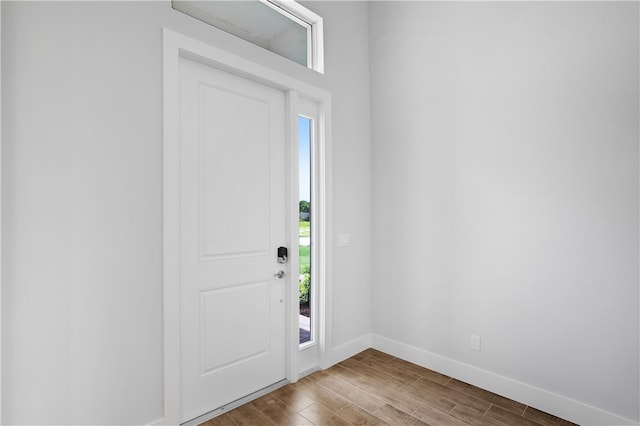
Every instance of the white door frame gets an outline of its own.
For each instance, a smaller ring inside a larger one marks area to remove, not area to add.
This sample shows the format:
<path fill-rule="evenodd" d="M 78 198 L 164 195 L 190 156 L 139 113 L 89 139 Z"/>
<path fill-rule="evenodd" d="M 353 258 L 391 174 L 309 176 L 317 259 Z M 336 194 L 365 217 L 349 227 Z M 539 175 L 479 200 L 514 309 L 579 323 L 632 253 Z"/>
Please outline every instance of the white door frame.
<path fill-rule="evenodd" d="M 2 376 L 2 320 L 2 282 L 1 275 L 2 277 L 1 233 L 1 224 L 0 226 L 0 379 Z M 2 123 L 2 113 L 1 109 L 2 99 L 1 80 L 2 82 L 1 73 L 2 65 L 1 38 L 2 30 L 1 32 L 2 20 L 2 3 L 0 0 L 0 154 L 2 150 L 2 139 L 1 135 Z M 2 424 L 2 390 L 1 379 L 0 382 L 0 424 Z M 0 224 L 1 222 L 2 198 L 0 188 Z M 0 166 L 0 177 L 1 175 L 1 164 Z M 1 177 L 0 179 L 0 187 L 1 189 Z M 0 156 L 0 165 L 1 163 L 1 154 Z"/>
<path fill-rule="evenodd" d="M 180 398 L 181 392 L 180 359 L 179 196 L 179 57 L 186 57 L 284 91 L 286 96 L 288 117 L 287 130 L 289 196 L 288 221 L 291 225 L 287 237 L 291 251 L 298 248 L 298 198 L 297 139 L 297 100 L 299 95 L 319 103 L 320 123 L 319 147 L 316 160 L 316 167 L 321 173 L 317 178 L 318 190 L 315 202 L 322 207 L 314 222 L 320 231 L 316 241 L 318 253 L 324 264 L 314 282 L 320 291 L 319 334 L 321 358 L 319 367 L 326 367 L 325 348 L 331 348 L 331 266 L 331 190 L 331 93 L 256 63 L 163 27 L 163 151 L 163 276 L 164 298 L 164 424 L 180 424 Z M 298 288 L 293 279 L 288 294 L 286 379 L 294 383 L 298 378 L 299 339 L 298 334 Z M 297 262 L 291 262 L 291 268 L 297 268 Z"/>

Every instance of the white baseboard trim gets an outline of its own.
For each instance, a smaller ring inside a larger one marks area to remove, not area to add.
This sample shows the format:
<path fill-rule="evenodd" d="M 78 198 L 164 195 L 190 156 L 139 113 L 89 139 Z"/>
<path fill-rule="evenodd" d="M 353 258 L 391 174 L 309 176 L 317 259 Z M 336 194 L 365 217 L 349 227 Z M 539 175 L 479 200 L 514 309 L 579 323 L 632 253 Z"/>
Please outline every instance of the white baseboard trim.
<path fill-rule="evenodd" d="M 164 418 L 162 418 L 157 420 L 156 420 L 146 425 L 147 426 L 157 426 L 164 425 Z"/>
<path fill-rule="evenodd" d="M 371 347 L 371 334 L 366 334 L 333 348 L 325 357 L 323 368 L 324 369 L 328 368 L 358 353 Z"/>
<path fill-rule="evenodd" d="M 316 367 L 318 366 L 311 368 L 299 373 L 298 378 L 299 381 L 301 379 L 316 372 L 321 370 L 320 367 Z"/>
<path fill-rule="evenodd" d="M 634 421 L 563 396 L 518 381 L 451 359 L 372 333 L 370 340 L 373 348 L 397 357 L 493 392 L 530 406 L 584 426 L 625 425 L 639 425 Z"/>

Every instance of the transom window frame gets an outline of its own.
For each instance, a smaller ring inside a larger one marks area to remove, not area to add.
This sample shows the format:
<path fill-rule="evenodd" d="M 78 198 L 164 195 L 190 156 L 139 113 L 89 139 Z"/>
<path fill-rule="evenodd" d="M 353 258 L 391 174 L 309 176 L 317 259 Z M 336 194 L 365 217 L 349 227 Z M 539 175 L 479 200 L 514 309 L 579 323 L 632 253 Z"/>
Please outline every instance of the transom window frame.
<path fill-rule="evenodd" d="M 257 4 L 261 4 L 271 10 L 300 27 L 302 31 L 306 31 L 306 67 L 324 75 L 324 43 L 323 18 L 300 4 L 293 0 L 252 0 Z M 171 4 L 173 9 L 233 35 L 298 64 L 304 66 L 303 60 L 304 56 L 297 59 L 264 46 L 247 35 L 243 34 L 243 30 L 250 32 L 258 28 L 247 28 L 255 23 L 237 23 L 235 18 L 228 17 L 219 21 L 215 14 L 207 11 L 205 6 L 207 2 L 201 2 L 197 0 L 172 0 Z M 233 31 L 232 28 L 237 28 L 242 31 Z M 176 4 L 184 4 L 180 8 Z"/>
<path fill-rule="evenodd" d="M 296 22 L 307 27 L 307 67 L 320 73 L 324 73 L 323 18 L 295 1 L 291 0 L 257 0 Z"/>

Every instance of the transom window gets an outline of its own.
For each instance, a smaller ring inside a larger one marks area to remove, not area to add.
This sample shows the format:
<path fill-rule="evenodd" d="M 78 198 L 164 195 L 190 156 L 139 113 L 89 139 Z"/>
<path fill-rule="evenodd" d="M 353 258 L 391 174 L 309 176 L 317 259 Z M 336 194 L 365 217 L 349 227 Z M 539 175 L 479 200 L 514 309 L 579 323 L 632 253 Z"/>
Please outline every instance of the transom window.
<path fill-rule="evenodd" d="M 226 1 L 172 0 L 172 8 L 204 22 L 289 59 L 302 65 L 322 73 L 324 71 L 322 31 L 322 18 L 294 1 L 270 0 Z"/>

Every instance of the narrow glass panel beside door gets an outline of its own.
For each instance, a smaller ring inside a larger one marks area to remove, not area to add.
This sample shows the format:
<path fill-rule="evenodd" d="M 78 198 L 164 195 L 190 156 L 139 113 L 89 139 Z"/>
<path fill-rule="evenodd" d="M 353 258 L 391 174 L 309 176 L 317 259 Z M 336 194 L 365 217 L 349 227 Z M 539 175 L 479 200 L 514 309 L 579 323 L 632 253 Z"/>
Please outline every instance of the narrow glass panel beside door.
<path fill-rule="evenodd" d="M 299 155 L 298 159 L 299 169 L 299 301 L 300 305 L 299 328 L 299 341 L 301 345 L 314 341 L 313 323 L 314 299 L 313 295 L 312 258 L 311 228 L 312 224 L 311 209 L 312 198 L 311 183 L 312 175 L 311 150 L 313 123 L 312 119 L 300 115 L 298 119 L 299 137 Z"/>

